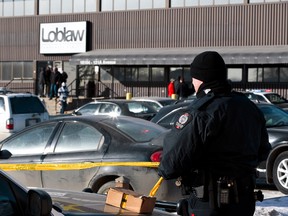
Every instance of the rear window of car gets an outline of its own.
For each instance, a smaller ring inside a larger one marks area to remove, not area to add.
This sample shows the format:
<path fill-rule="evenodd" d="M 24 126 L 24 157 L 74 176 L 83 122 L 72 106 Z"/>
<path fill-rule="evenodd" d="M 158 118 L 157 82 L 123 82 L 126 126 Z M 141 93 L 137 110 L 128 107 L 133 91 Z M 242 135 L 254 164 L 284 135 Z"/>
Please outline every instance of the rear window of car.
<path fill-rule="evenodd" d="M 144 104 L 146 103 L 133 102 L 129 102 L 131 103 L 127 103 L 128 110 L 133 113 L 152 113 L 156 112 L 153 108 L 148 105 Z"/>
<path fill-rule="evenodd" d="M 34 113 L 42 113 L 46 112 L 45 108 L 41 101 L 36 97 L 13 97 L 9 99 L 11 100 L 10 101 L 12 112 L 12 114 L 17 114 Z"/>
<path fill-rule="evenodd" d="M 132 120 L 127 118 L 127 119 L 122 118 L 114 121 L 109 124 L 114 123 L 116 127 L 124 133 L 129 136 L 133 139 L 138 142 L 147 142 L 157 137 L 162 133 L 166 132 L 168 130 L 158 125 L 145 120 L 140 119 L 135 120 L 135 119 Z"/>

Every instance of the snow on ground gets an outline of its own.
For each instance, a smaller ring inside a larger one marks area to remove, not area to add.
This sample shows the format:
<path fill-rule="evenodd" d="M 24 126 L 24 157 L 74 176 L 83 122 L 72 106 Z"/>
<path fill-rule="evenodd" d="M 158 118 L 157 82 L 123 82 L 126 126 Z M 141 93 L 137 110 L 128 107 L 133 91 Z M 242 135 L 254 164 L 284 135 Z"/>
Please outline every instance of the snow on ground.
<path fill-rule="evenodd" d="M 262 202 L 256 202 L 256 210 L 254 214 L 254 216 L 288 216 L 288 196 L 281 193 L 277 191 L 269 190 L 262 190 L 264 194 L 264 201 Z"/>

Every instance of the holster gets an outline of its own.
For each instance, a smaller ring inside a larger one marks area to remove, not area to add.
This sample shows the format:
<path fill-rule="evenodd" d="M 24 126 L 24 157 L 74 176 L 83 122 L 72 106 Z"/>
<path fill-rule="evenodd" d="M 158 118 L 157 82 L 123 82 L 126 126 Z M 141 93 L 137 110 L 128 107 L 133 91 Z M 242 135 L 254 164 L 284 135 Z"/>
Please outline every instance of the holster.
<path fill-rule="evenodd" d="M 238 178 L 232 177 L 215 175 L 209 172 L 205 172 L 203 178 L 203 186 L 193 187 L 189 198 L 182 200 L 182 212 L 177 213 L 184 216 L 188 215 L 190 216 L 194 214 L 196 216 L 217 216 L 220 208 L 225 207 L 225 205 L 236 204 L 239 202 L 238 187 L 240 191 L 242 186 L 250 185 L 253 189 L 253 176 L 249 175 L 245 177 Z M 258 191 L 257 196 L 259 201 L 259 197 L 262 193 Z M 238 182 L 240 187 L 237 186 Z M 183 210 L 185 206 L 186 210 Z"/>

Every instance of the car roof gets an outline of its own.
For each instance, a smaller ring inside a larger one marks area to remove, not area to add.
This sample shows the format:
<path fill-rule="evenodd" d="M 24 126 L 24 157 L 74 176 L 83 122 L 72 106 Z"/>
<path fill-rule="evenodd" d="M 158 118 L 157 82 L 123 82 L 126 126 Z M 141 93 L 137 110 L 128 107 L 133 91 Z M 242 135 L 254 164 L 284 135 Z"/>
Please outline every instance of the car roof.
<path fill-rule="evenodd" d="M 29 96 L 36 97 L 38 96 L 31 93 L 22 93 L 8 92 L 9 93 L 1 94 L 0 95 L 0 96 L 4 96 L 2 95 L 9 97 L 28 97 Z"/>
<path fill-rule="evenodd" d="M 176 99 L 173 99 L 169 97 L 158 97 L 154 96 L 156 97 L 152 96 L 154 97 L 150 97 L 146 96 L 148 97 L 132 97 L 132 100 L 143 100 L 141 99 L 145 100 L 156 101 L 171 100 L 176 101 Z"/>

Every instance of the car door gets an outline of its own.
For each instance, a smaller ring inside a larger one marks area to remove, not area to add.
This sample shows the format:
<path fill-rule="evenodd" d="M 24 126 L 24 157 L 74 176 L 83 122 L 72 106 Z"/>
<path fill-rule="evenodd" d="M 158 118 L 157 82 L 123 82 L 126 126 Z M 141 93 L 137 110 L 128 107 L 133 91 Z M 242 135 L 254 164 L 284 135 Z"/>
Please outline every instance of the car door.
<path fill-rule="evenodd" d="M 1 151 L 8 150 L 12 155 L 7 159 L 0 159 L 0 168 L 6 171 L 9 171 L 9 173 L 23 184 L 27 186 L 36 187 L 42 187 L 41 170 L 36 169 L 37 165 L 41 164 L 43 156 L 45 152 L 49 147 L 52 135 L 58 124 L 56 121 L 52 123 L 46 124 L 40 126 L 36 125 L 18 133 L 19 134 L 14 135 L 2 142 L 0 146 L 2 145 Z"/>
<path fill-rule="evenodd" d="M 66 121 L 59 133 L 52 153 L 47 154 L 43 162 L 46 165 L 50 164 L 55 165 L 55 169 L 47 170 L 43 171 L 42 175 L 44 187 L 53 188 L 75 190 L 82 190 L 88 186 L 93 176 L 97 174 L 99 167 L 97 164 L 101 162 L 105 151 L 105 139 L 103 134 L 99 130 L 92 126 L 92 125 L 76 121 Z"/>

